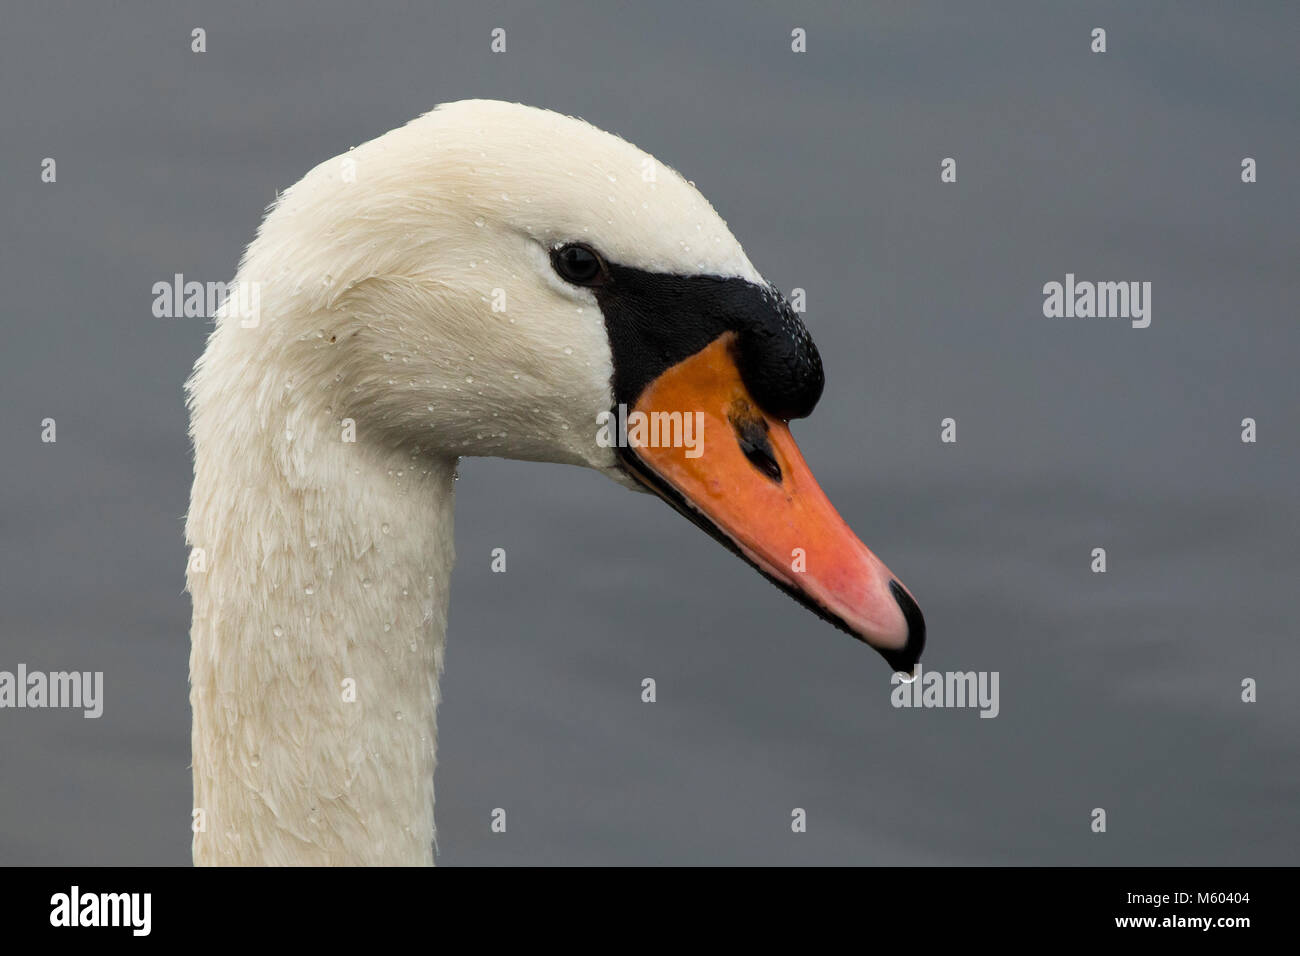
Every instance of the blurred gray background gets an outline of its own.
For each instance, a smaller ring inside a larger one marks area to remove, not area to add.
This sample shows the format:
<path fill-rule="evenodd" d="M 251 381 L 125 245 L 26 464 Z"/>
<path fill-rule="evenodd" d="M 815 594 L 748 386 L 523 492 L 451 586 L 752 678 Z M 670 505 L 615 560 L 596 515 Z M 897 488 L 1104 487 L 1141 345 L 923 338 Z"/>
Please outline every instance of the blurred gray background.
<path fill-rule="evenodd" d="M 1300 833 L 1297 440 L 1297 64 L 1295 4 L 1096 4 L 1070 12 L 1041 4 L 335 3 L 10 4 L 0 42 L 0 208 L 4 209 L 0 524 L 0 668 L 104 670 L 106 705 L 99 721 L 66 711 L 0 710 L 0 863 L 186 864 L 189 860 L 188 597 L 182 592 L 190 460 L 181 386 L 210 328 L 206 320 L 153 318 L 151 284 L 173 276 L 226 281 L 272 197 L 314 165 L 445 101 L 477 96 L 517 100 L 580 115 L 652 152 L 701 186 L 770 281 L 808 290 L 808 324 L 825 357 L 828 385 L 817 414 L 794 429 L 806 456 L 841 513 L 917 594 L 931 629 L 926 668 L 1000 671 L 1001 712 L 893 709 L 884 661 L 807 613 L 659 502 L 577 469 L 483 459 L 463 464 L 437 786 L 440 863 L 1295 864 Z M 1041 287 L 1064 276 L 1153 282 L 1153 324 L 1043 318 Z M 509 574 L 489 573 L 491 548 L 508 549 Z M 490 834 L 489 813 L 509 808 L 509 834 Z M 508 53 L 489 53 L 489 30 L 507 28 Z M 1109 573 L 1089 572 L 1091 548 L 1107 548 Z M 958 183 L 939 183 L 940 160 L 958 159 Z M 939 421 L 957 418 L 958 443 L 940 444 Z M 1092 27 L 1108 29 L 1108 53 L 1089 52 Z M 1259 183 L 1240 182 L 1242 157 L 1258 159 Z M 58 444 L 40 443 L 42 418 L 58 419 Z M 808 833 L 790 833 L 791 807 L 807 809 Z M 1259 703 L 1240 702 L 1242 678 L 1259 680 Z M 1107 808 L 1108 833 L 1090 832 L 1091 808 Z M 793 26 L 807 29 L 808 53 L 789 52 Z M 658 680 L 658 703 L 640 702 L 642 677 Z M 1257 445 L 1238 438 L 1245 416 L 1259 421 Z M 45 156 L 57 159 L 58 184 L 39 181 Z M 193 27 L 207 29 L 207 53 L 190 52 Z"/>

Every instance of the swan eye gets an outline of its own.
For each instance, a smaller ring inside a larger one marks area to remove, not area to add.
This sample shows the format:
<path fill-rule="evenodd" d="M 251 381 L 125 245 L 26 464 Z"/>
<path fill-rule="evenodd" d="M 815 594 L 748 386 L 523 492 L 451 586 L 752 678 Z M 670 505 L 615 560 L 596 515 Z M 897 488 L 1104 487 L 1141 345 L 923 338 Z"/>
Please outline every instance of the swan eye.
<path fill-rule="evenodd" d="M 601 284 L 605 277 L 605 267 L 599 256 L 590 248 L 584 245 L 575 243 L 562 246 L 552 251 L 551 258 L 554 269 L 565 280 L 577 285 L 590 286 Z"/>

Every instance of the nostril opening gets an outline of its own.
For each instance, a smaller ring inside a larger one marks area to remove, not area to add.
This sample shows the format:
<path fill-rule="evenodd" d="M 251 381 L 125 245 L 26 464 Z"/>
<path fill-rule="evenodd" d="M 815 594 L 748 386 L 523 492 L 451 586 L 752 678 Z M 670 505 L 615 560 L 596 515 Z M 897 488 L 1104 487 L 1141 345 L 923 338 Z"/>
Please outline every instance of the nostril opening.
<path fill-rule="evenodd" d="M 742 439 L 740 443 L 742 450 L 750 462 L 761 472 L 773 481 L 780 483 L 783 476 L 779 465 L 772 456 L 770 446 L 766 448 L 749 445 Z"/>
<path fill-rule="evenodd" d="M 768 437 L 768 424 L 761 416 L 753 415 L 748 407 L 743 409 L 733 407 L 729 418 L 736 433 L 739 446 L 751 464 L 772 481 L 779 483 L 784 479 Z"/>

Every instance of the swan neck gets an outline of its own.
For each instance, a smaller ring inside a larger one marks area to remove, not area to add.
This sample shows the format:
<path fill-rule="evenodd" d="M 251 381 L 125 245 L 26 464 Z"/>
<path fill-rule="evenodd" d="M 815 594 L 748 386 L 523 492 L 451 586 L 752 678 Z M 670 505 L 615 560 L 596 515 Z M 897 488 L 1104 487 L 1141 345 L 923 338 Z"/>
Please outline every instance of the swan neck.
<path fill-rule="evenodd" d="M 187 531 L 191 554 L 187 578 L 193 601 L 191 682 L 196 864 L 432 864 L 436 718 L 453 550 L 454 457 L 413 456 L 342 439 L 334 421 L 303 425 L 302 411 L 288 412 L 296 431 L 277 421 L 207 420 L 198 394 L 194 418 L 196 474 Z"/>

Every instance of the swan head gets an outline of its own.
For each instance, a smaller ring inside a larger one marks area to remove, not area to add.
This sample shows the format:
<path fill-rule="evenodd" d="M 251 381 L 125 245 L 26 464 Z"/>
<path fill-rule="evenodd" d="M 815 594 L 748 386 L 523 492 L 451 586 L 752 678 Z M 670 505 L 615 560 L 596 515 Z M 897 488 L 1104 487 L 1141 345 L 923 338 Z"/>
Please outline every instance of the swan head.
<path fill-rule="evenodd" d="M 822 362 L 802 322 L 777 290 L 765 282 L 709 202 L 678 173 L 636 147 L 577 118 L 496 101 L 466 101 L 444 106 L 317 167 L 279 198 L 242 261 L 238 281 L 258 287 L 262 322 L 219 322 L 217 336 L 242 335 L 250 365 L 272 354 L 278 369 L 294 368 L 298 395 L 331 395 L 327 415 L 354 419 L 358 439 L 435 455 L 488 455 L 576 464 L 598 469 L 623 484 L 658 495 L 810 609 L 881 652 L 895 670 L 912 671 L 924 643 L 924 622 L 912 596 L 849 528 L 820 490 L 790 435 L 789 420 L 809 415 L 823 390 Z M 299 415 L 325 414 L 304 399 Z"/>

